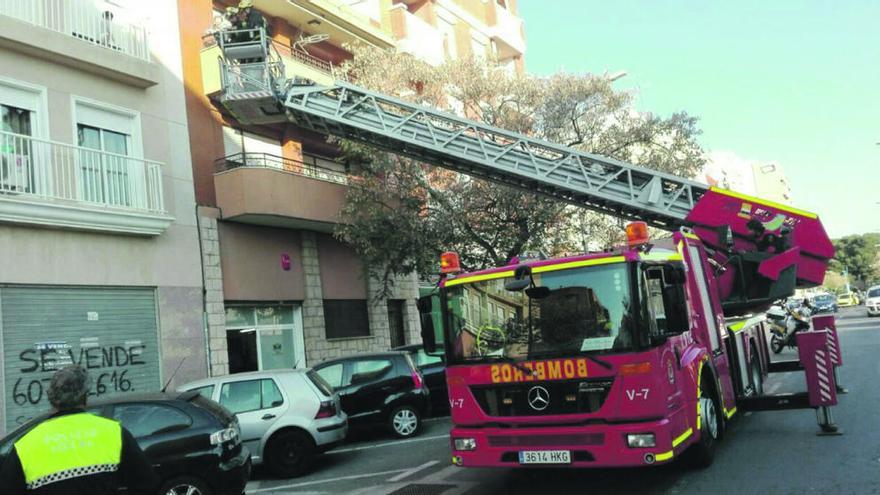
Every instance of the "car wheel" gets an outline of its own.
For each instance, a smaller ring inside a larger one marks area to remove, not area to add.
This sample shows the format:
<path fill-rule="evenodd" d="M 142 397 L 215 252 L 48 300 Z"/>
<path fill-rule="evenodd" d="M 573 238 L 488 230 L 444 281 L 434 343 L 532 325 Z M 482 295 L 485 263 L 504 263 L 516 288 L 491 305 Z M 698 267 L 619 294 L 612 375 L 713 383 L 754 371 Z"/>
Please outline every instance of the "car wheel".
<path fill-rule="evenodd" d="M 407 405 L 395 408 L 389 417 L 389 427 L 394 435 L 401 438 L 406 438 L 414 436 L 418 431 L 421 425 L 420 416 L 418 410 L 411 406 Z"/>
<path fill-rule="evenodd" d="M 287 430 L 276 434 L 271 438 L 266 448 L 264 460 L 270 470 L 277 476 L 284 478 L 299 476 L 307 470 L 314 458 L 316 449 L 314 441 L 308 433 L 300 430 Z"/>
<path fill-rule="evenodd" d="M 192 476 L 179 476 L 168 480 L 162 484 L 160 489 L 157 493 L 160 495 L 210 495 L 213 493 L 204 481 Z"/>

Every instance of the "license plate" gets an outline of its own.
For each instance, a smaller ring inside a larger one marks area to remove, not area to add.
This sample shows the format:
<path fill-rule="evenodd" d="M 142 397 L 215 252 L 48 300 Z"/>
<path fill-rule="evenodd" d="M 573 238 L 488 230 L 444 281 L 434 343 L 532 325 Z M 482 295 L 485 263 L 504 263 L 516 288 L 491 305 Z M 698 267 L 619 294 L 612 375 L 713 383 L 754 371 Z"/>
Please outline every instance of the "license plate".
<path fill-rule="evenodd" d="M 519 460 L 520 464 L 570 464 L 571 460 L 570 451 L 564 450 L 551 450 L 547 451 L 519 451 Z"/>

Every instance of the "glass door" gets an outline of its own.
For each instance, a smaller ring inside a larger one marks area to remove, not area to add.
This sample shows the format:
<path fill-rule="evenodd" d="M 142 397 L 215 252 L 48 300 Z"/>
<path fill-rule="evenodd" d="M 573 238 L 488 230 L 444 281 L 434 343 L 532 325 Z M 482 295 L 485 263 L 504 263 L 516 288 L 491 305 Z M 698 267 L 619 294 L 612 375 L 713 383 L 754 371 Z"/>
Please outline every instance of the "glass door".
<path fill-rule="evenodd" d="M 78 124 L 78 146 L 88 149 L 80 151 L 80 172 L 81 198 L 86 201 L 123 206 L 133 206 L 133 200 L 128 157 L 130 136 L 117 132 L 81 124 Z"/>
<path fill-rule="evenodd" d="M 32 111 L 7 105 L 0 105 L 0 129 L 3 133 L 0 137 L 0 190 L 7 191 L 25 192 L 29 193 L 34 192 L 34 180 L 32 164 L 32 141 L 22 136 L 31 136 Z"/>

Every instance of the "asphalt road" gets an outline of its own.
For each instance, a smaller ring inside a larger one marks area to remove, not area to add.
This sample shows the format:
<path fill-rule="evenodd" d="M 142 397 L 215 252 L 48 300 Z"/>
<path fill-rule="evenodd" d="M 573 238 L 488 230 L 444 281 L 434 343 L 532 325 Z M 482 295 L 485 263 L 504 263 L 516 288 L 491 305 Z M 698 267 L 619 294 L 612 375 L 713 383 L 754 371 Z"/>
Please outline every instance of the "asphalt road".
<path fill-rule="evenodd" d="M 813 410 L 737 414 L 719 450 L 714 465 L 704 470 L 692 470 L 677 464 L 652 468 L 587 470 L 548 469 L 532 470 L 473 470 L 451 466 L 447 434 L 450 426 L 447 418 L 431 420 L 418 438 L 398 442 L 380 432 L 372 432 L 320 458 L 310 474 L 290 480 L 275 480 L 258 470 L 246 493 L 347 493 L 412 495 L 588 493 L 592 495 L 627 493 L 666 494 L 701 493 L 741 495 L 756 494 L 880 494 L 880 318 L 867 319 L 863 307 L 841 309 L 838 319 L 844 363 L 840 371 L 841 383 L 849 389 L 849 394 L 840 396 L 840 404 L 833 409 L 835 420 L 845 434 L 838 436 L 819 436 Z M 773 374 L 764 384 L 767 393 L 805 390 L 803 374 Z M 794 357 L 797 351 L 786 349 L 780 357 Z"/>

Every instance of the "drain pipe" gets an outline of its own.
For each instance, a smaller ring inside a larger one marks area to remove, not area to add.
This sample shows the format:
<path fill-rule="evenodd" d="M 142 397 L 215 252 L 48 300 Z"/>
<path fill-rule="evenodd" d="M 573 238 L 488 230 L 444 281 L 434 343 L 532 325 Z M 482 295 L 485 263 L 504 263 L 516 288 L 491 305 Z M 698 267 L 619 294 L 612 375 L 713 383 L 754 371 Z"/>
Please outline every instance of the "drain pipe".
<path fill-rule="evenodd" d="M 206 280 L 204 262 L 204 258 L 203 243 L 201 229 L 200 216 L 198 211 L 199 205 L 197 202 L 195 205 L 195 215 L 199 248 L 199 264 L 201 272 L 202 288 L 202 317 L 203 331 L 205 338 L 205 349 L 207 376 L 212 377 L 210 338 L 210 334 L 208 324 L 208 319 L 206 297 Z"/>

